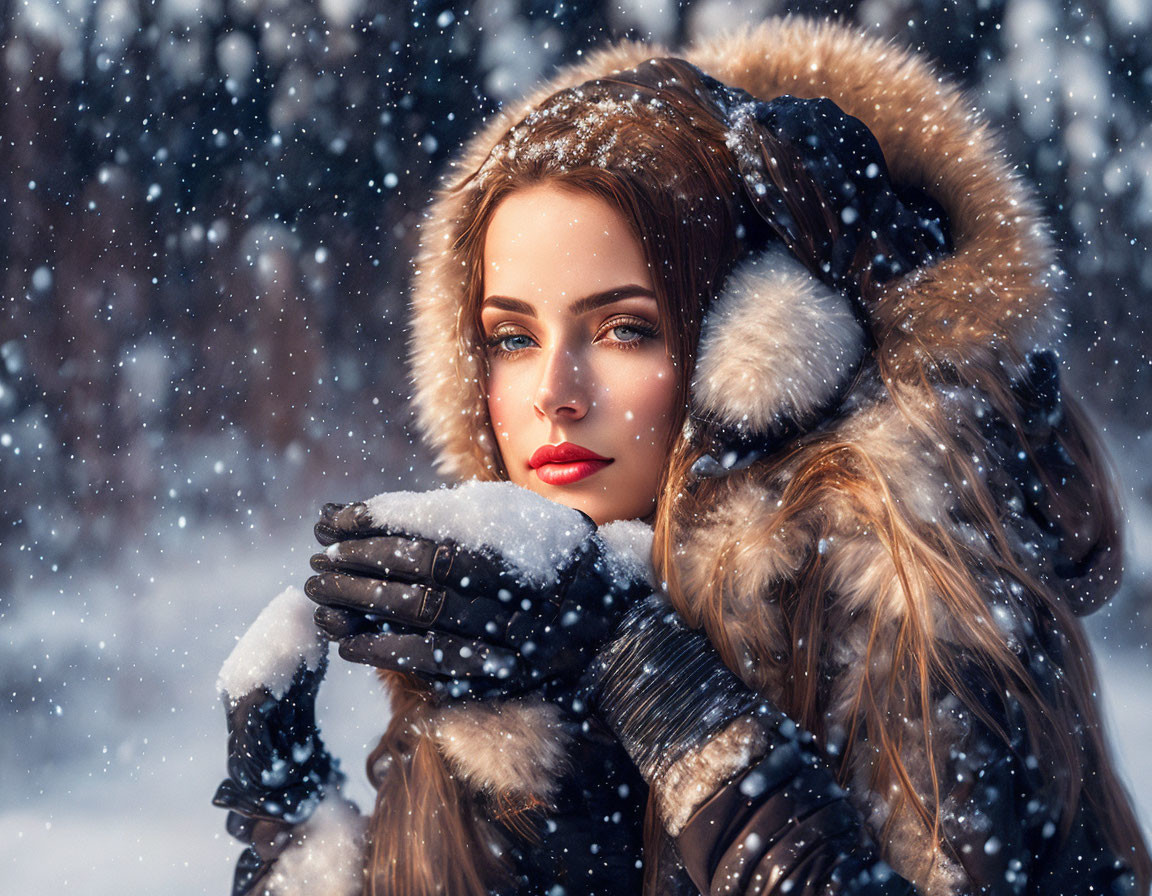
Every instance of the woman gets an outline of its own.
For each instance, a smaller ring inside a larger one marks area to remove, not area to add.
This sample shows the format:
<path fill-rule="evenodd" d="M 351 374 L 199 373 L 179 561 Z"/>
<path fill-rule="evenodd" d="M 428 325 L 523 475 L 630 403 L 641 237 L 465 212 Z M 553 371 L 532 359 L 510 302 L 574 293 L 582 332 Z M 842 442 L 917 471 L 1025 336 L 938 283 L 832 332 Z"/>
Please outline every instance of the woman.
<path fill-rule="evenodd" d="M 419 417 L 447 472 L 494 483 L 326 509 L 316 531 L 330 549 L 314 558 L 317 622 L 349 658 L 390 670 L 396 716 L 369 765 L 379 791 L 365 860 L 354 846 L 345 864 L 366 868 L 368 892 L 547 892 L 552 874 L 572 893 L 636 890 L 637 788 L 648 787 L 644 888 L 654 892 L 1123 892 L 1148 889 L 1149 858 L 1101 737 L 1089 654 L 1076 618 L 1111 595 L 1119 566 L 1115 508 L 1096 444 L 1075 406 L 1059 394 L 1052 354 L 1051 250 L 1025 192 L 955 93 L 916 59 L 838 28 L 789 19 L 689 51 L 689 64 L 625 44 L 567 72 L 477 139 L 430 216 L 417 278 L 413 355 Z M 312 646 L 269 687 L 224 675 L 231 706 L 232 759 L 220 802 L 235 810 L 230 829 L 253 843 L 237 888 L 264 884 L 300 857 L 311 810 L 338 779 L 310 724 L 310 701 L 323 665 Z M 632 518 L 652 519 L 656 589 L 644 576 L 645 542 Z"/>

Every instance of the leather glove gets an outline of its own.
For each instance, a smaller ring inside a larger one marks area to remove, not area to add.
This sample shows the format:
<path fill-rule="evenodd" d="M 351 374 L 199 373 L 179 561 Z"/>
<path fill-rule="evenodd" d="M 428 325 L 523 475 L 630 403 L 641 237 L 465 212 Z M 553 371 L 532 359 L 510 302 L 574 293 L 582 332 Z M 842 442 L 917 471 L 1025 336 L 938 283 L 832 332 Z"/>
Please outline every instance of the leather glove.
<path fill-rule="evenodd" d="M 652 533 L 643 523 L 617 523 L 598 531 L 590 518 L 508 483 L 468 483 L 456 489 L 419 494 L 388 495 L 350 506 L 326 505 L 315 530 L 328 550 L 312 559 L 317 572 L 305 589 L 317 603 L 317 625 L 340 644 L 340 655 L 355 661 L 414 673 L 448 696 L 494 697 L 531 690 L 561 710 L 548 737 L 564 754 L 546 801 L 523 815 L 507 815 L 498 802 L 483 808 L 506 835 L 515 881 L 526 891 L 543 878 L 577 893 L 639 892 L 643 883 L 635 861 L 641 849 L 645 784 L 624 750 L 597 720 L 585 717 L 579 682 L 596 647 L 608 637 L 627 605 L 652 590 L 647 578 Z"/>
<path fill-rule="evenodd" d="M 281 822 L 290 825 L 303 821 L 310 815 L 325 788 L 342 780 L 337 764 L 326 751 L 318 733 L 314 716 L 316 693 L 326 667 L 324 659 L 318 669 L 311 670 L 303 663 L 297 668 L 287 692 L 279 699 L 266 687 L 258 687 L 231 703 L 227 710 L 229 777 L 219 784 L 213 803 L 245 816 L 248 820 Z"/>
<path fill-rule="evenodd" d="M 648 578 L 649 529 L 641 523 L 616 523 L 615 541 L 637 540 L 645 546 L 634 552 L 604 539 L 588 516 L 508 483 L 469 483 L 450 490 L 382 495 L 362 504 L 324 506 L 315 533 L 328 550 L 311 558 L 316 572 L 304 589 L 317 604 L 316 625 L 338 644 L 345 659 L 389 669 L 411 672 L 452 696 L 513 694 L 540 687 L 565 688 L 580 677 L 592 653 L 608 637 L 626 606 L 653 590 Z"/>
<path fill-rule="evenodd" d="M 228 810 L 227 832 L 248 845 L 238 860 L 233 886 L 233 896 L 258 892 L 277 858 L 290 843 L 292 830 L 309 818 L 327 792 L 337 788 L 343 780 L 336 761 L 329 755 L 320 738 L 315 719 L 316 694 L 327 664 L 323 639 L 314 631 L 306 614 L 306 626 L 300 625 L 300 609 L 308 607 L 299 591 L 291 590 L 273 601 L 239 643 L 221 670 L 220 689 L 225 706 L 228 735 L 228 777 L 219 785 L 212 803 Z"/>

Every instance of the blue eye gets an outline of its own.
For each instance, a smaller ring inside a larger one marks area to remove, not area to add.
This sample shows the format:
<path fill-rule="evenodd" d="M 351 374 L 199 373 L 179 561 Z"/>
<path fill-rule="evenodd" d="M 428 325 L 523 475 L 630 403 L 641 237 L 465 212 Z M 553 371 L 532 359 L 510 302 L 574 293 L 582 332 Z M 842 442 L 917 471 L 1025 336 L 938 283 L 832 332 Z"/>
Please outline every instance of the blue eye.
<path fill-rule="evenodd" d="M 649 334 L 634 326 L 630 325 L 618 325 L 612 328 L 613 335 L 618 342 L 634 342 L 644 338 Z"/>
<path fill-rule="evenodd" d="M 518 353 L 525 349 L 533 347 L 535 343 L 532 337 L 524 333 L 502 331 L 498 331 L 486 339 L 486 346 L 490 352 L 505 355 L 510 355 Z"/>
<path fill-rule="evenodd" d="M 629 317 L 624 319 L 618 318 L 606 324 L 598 338 L 615 345 L 620 346 L 634 347 L 641 343 L 659 337 L 659 330 L 649 322 L 638 318 Z"/>
<path fill-rule="evenodd" d="M 498 342 L 501 348 L 507 351 L 517 351 L 525 348 L 529 348 L 533 344 L 531 338 L 522 334 L 513 334 L 505 336 L 499 338 Z"/>

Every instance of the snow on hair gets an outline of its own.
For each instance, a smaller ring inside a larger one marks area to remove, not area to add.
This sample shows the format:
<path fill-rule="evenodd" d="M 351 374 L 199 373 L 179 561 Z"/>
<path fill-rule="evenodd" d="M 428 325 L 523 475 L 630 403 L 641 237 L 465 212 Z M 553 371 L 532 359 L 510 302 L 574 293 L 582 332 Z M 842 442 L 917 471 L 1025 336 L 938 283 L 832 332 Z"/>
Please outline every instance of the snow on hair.
<path fill-rule="evenodd" d="M 865 349 L 864 334 L 846 297 L 822 283 L 783 248 L 770 250 L 739 263 L 710 308 L 703 326 L 692 392 L 694 411 L 723 425 L 739 426 L 758 434 L 770 434 L 788 421 L 809 425 L 853 373 Z"/>
<path fill-rule="evenodd" d="M 313 623 L 314 605 L 299 588 L 290 587 L 271 601 L 260 614 L 234 648 L 221 667 L 216 687 L 220 693 L 236 699 L 260 686 L 266 687 L 277 700 L 286 693 L 296 670 L 302 662 L 311 670 L 317 669 L 327 653 L 327 641 Z"/>

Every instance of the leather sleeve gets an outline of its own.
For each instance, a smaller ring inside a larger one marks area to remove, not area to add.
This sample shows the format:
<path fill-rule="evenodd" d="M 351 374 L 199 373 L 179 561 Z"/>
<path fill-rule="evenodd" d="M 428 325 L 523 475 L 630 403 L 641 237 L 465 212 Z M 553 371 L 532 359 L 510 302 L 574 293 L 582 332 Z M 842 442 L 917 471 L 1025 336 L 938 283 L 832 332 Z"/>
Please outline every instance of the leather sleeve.
<path fill-rule="evenodd" d="M 675 839 L 683 862 L 702 893 L 713 894 L 901 894 L 919 893 L 914 884 L 897 875 L 884 861 L 861 816 L 837 786 L 814 741 L 799 738 L 795 747 L 777 746 L 718 789 L 688 820 Z M 962 894 L 1135 894 L 1135 882 L 1130 868 L 1104 843 L 1093 807 L 1081 799 L 1067 837 L 1062 836 L 1057 797 L 1043 780 L 1022 733 L 1016 709 L 1009 705 L 1001 718 L 1011 735 L 1008 744 L 977 720 L 964 716 L 970 728 L 962 743 L 953 744 L 944 768 L 941 821 L 945 850 L 955 870 L 947 891 Z M 991 698 L 991 692 L 978 685 L 974 693 Z M 930 850 L 928 831 L 924 829 L 924 850 Z"/>
<path fill-rule="evenodd" d="M 862 820 L 839 787 L 811 735 L 770 704 L 761 700 L 726 668 L 703 634 L 689 629 L 659 594 L 629 610 L 612 642 L 599 655 L 590 672 L 592 706 L 624 746 L 646 780 L 668 832 L 675 837 L 686 871 L 704 893 L 834 893 L 903 896 L 915 891 L 882 862 L 868 840 Z"/>
<path fill-rule="evenodd" d="M 838 786 L 811 740 L 777 743 L 768 753 L 715 793 L 693 813 L 675 840 L 687 871 L 703 894 L 788 894 L 794 896 L 813 894 L 850 894 L 858 896 L 909 896 L 917 891 L 881 859 L 864 826 L 861 816 Z"/>
<path fill-rule="evenodd" d="M 943 851 L 935 851 L 929 828 L 917 826 L 909 841 L 878 846 L 862 814 L 838 783 L 817 741 L 776 708 L 753 695 L 726 668 L 702 634 L 690 630 L 657 596 L 626 614 L 620 632 L 594 665 L 593 705 L 638 765 L 690 877 L 702 893 L 849 896 L 910 896 L 921 891 L 884 862 L 885 855 L 938 859 L 948 864 L 948 875 L 932 878 L 932 892 L 1001 894 L 1134 893 L 1131 872 L 1104 844 L 1088 802 L 1079 805 L 1068 839 L 1061 837 L 1059 796 L 1046 784 L 1026 740 L 1019 708 L 1002 698 L 1002 689 L 974 672 L 965 675 L 970 692 L 1008 734 L 1007 742 L 945 691 L 936 698 L 945 744 L 939 744 Z M 901 864 L 901 870 L 912 877 L 922 873 Z"/>

